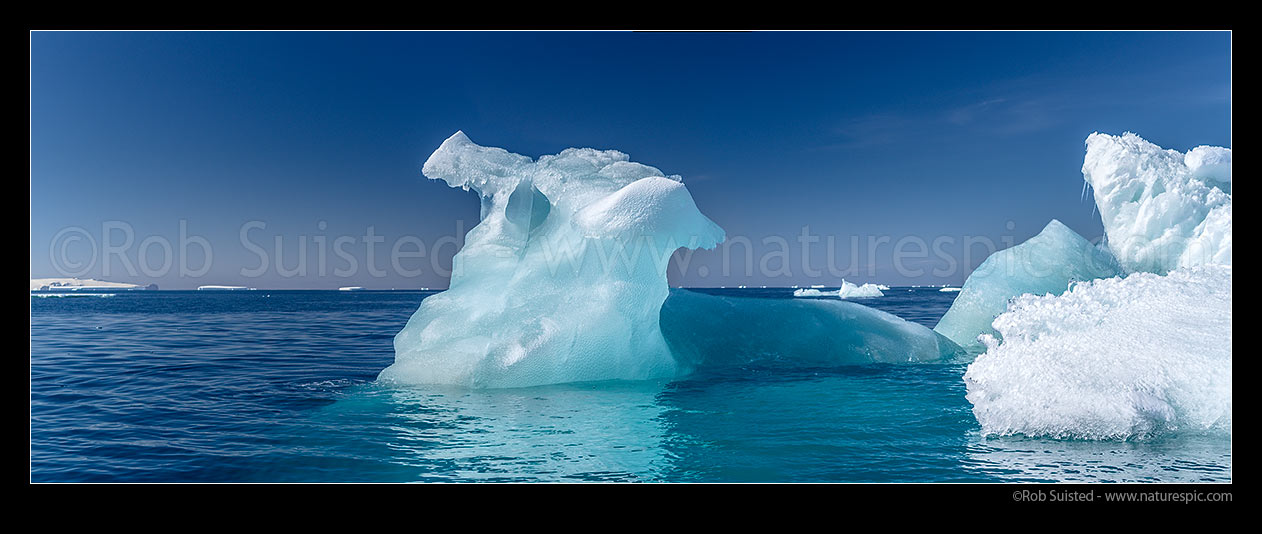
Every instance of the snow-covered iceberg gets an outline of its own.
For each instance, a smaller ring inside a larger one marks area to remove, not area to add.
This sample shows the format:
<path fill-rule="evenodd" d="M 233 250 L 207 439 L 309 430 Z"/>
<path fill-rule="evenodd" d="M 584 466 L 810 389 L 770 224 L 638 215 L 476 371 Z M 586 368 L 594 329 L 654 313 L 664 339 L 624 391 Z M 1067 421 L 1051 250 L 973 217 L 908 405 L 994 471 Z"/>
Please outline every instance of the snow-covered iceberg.
<path fill-rule="evenodd" d="M 144 285 L 104 281 L 92 279 L 68 278 L 43 278 L 41 279 L 30 279 L 30 291 L 49 292 L 86 292 L 152 290 L 158 290 L 157 284 L 148 284 Z"/>
<path fill-rule="evenodd" d="M 859 285 L 843 280 L 842 284 L 838 290 L 834 291 L 824 291 L 814 288 L 806 288 L 796 289 L 793 294 L 796 297 L 822 297 L 835 296 L 843 299 L 856 298 L 872 298 L 885 296 L 882 290 L 889 290 L 887 286 L 870 283 Z"/>
<path fill-rule="evenodd" d="M 1145 273 L 1078 284 L 1062 296 L 1023 296 L 993 322 L 1003 339 L 987 338 L 988 350 L 970 365 L 965 376 L 967 395 L 984 434 L 1086 439 L 1127 439 L 1174 432 L 1231 432 L 1232 336 L 1232 268 L 1226 265 L 1175 270 L 1167 276 Z"/>
<path fill-rule="evenodd" d="M 1117 136 L 1095 133 L 1088 137 L 1086 155 L 1082 169 L 1084 177 L 1091 187 L 1108 237 L 1108 246 L 1128 272 L 1149 272 L 1163 274 L 1175 268 L 1209 264 L 1231 264 L 1231 150 L 1227 148 L 1202 146 L 1183 154 L 1173 150 L 1165 150 L 1132 133 Z"/>
<path fill-rule="evenodd" d="M 824 291 L 819 289 L 809 288 L 800 288 L 794 290 L 793 295 L 795 297 L 817 297 L 836 296 L 837 292 L 831 291 Z"/>
<path fill-rule="evenodd" d="M 933 329 L 962 346 L 980 348 L 979 334 L 996 335 L 991 323 L 995 317 L 1004 312 L 1011 298 L 1025 294 L 1061 294 L 1074 282 L 1115 276 L 1121 273 L 1121 267 L 1108 251 L 1091 243 L 1054 218 L 1039 234 L 1016 246 L 993 253 L 969 276 L 951 307 Z"/>
<path fill-rule="evenodd" d="M 425 299 L 395 340 L 396 361 L 379 374 L 383 381 L 491 387 L 508 387 L 612 379 L 648 379 L 674 376 L 677 368 L 659 328 L 659 311 L 668 294 L 666 268 L 671 254 L 680 247 L 713 248 L 724 239 L 724 231 L 701 213 L 678 176 L 666 176 L 656 168 L 629 161 L 628 155 L 617 151 L 573 148 L 533 161 L 529 157 L 475 144 L 459 131 L 444 142 L 424 163 L 423 175 L 481 195 L 481 222 L 467 233 L 464 246 L 455 257 L 449 290 Z"/>
<path fill-rule="evenodd" d="M 1130 133 L 1119 137 L 1096 134 L 1089 137 L 1083 170 L 1103 219 L 1109 247 L 1127 275 L 1074 284 L 1063 294 L 1017 296 L 993 322 L 997 335 L 982 335 L 987 350 L 970 365 L 965 376 L 969 399 L 984 434 L 1040 436 L 1083 439 L 1126 439 L 1173 433 L 1231 433 L 1231 223 L 1230 148 L 1198 147 L 1185 154 L 1159 148 Z"/>

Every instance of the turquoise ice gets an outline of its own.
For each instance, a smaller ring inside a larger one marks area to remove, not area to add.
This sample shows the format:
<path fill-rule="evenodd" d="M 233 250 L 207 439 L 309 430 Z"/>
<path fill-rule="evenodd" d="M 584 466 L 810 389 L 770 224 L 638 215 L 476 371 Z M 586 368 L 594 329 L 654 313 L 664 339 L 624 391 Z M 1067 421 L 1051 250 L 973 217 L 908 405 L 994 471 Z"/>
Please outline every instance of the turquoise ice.
<path fill-rule="evenodd" d="M 455 255 L 449 290 L 425 299 L 394 341 L 395 362 L 378 375 L 383 382 L 407 384 L 445 384 L 479 388 L 519 387 L 576 382 L 674 378 L 703 366 L 775 359 L 820 364 L 939 361 L 954 356 L 959 347 L 924 327 L 864 306 L 842 302 L 775 302 L 770 300 L 713 297 L 682 292 L 670 293 L 665 272 L 671 255 L 680 248 L 713 248 L 726 238 L 723 230 L 700 212 L 680 178 L 636 162 L 619 151 L 573 148 L 535 160 L 500 149 L 479 146 L 459 131 L 444 142 L 423 165 L 423 175 L 481 195 L 481 222 L 467 234 L 464 247 Z"/>
<path fill-rule="evenodd" d="M 677 248 L 712 248 L 724 239 L 724 231 L 700 212 L 679 177 L 667 177 L 658 169 L 629 161 L 628 155 L 613 150 L 571 149 L 535 160 L 502 149 L 478 146 L 459 131 L 444 142 L 424 163 L 423 174 L 480 194 L 482 221 L 467 234 L 464 247 L 455 255 L 449 290 L 426 299 L 395 339 L 396 361 L 379 375 L 382 380 L 407 383 L 431 383 L 486 387 L 504 387 L 615 379 L 648 379 L 674 376 L 677 368 L 658 327 L 658 312 L 668 293 L 665 267 Z"/>
<path fill-rule="evenodd" d="M 1121 273 L 1120 265 L 1107 250 L 1091 243 L 1057 220 L 1052 220 L 1039 234 L 1016 246 L 992 254 L 969 276 L 953 305 L 933 330 L 962 346 L 980 349 L 979 336 L 983 334 L 996 335 L 991 322 L 1006 309 L 1011 298 L 1025 294 L 1060 294 L 1066 291 L 1071 283 L 1115 276 Z"/>

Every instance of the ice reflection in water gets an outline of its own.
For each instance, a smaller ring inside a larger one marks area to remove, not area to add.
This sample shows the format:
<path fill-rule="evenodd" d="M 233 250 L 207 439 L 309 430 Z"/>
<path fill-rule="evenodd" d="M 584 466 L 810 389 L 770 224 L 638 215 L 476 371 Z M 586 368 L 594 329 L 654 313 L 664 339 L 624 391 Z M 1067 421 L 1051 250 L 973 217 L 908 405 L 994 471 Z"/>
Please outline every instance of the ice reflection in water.
<path fill-rule="evenodd" d="M 447 388 L 365 389 L 358 402 L 378 402 L 385 434 L 381 440 L 395 464 L 447 479 L 499 481 L 528 480 L 591 480 L 630 481 L 659 480 L 670 466 L 662 446 L 661 409 L 654 400 L 662 384 L 650 383 L 608 383 L 481 391 Z"/>

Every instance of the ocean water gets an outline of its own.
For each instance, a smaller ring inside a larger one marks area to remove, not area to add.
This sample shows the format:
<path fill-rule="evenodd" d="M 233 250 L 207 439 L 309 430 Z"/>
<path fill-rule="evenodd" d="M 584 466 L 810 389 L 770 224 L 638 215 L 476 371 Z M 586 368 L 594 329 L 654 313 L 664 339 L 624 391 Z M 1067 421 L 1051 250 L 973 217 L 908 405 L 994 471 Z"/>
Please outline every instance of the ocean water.
<path fill-rule="evenodd" d="M 387 388 L 373 382 L 378 372 L 393 361 L 392 339 L 428 292 L 259 291 L 224 293 L 165 291 L 31 299 L 30 459 L 31 481 L 171 482 L 635 481 L 640 482 L 1003 482 L 1008 481 L 1231 482 L 1231 443 L 1222 436 L 1179 436 L 1120 442 L 982 437 L 965 396 L 964 364 L 865 365 L 819 368 L 735 368 L 658 382 L 612 382 L 482 391 L 447 388 Z M 858 301 L 932 328 L 958 294 L 930 288 L 895 288 L 883 297 Z M 792 289 L 699 289 L 706 293 L 791 299 Z"/>

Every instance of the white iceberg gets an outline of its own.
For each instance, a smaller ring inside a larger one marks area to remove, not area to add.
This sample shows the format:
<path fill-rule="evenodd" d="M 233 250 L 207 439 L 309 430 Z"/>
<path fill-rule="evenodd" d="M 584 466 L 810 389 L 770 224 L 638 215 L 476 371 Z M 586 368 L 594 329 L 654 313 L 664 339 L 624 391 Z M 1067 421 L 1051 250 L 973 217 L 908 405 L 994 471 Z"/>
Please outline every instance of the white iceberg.
<path fill-rule="evenodd" d="M 1150 272 L 1163 274 L 1175 268 L 1209 264 L 1231 264 L 1231 151 L 1227 148 L 1202 146 L 1183 154 L 1173 150 L 1165 150 L 1130 132 L 1117 136 L 1095 133 L 1088 137 L 1086 155 L 1082 169 L 1086 181 L 1091 185 L 1108 238 L 1108 246 L 1128 272 Z"/>
<path fill-rule="evenodd" d="M 1023 296 L 993 322 L 1003 339 L 987 338 L 988 351 L 976 358 L 966 372 L 967 395 L 984 434 L 1086 439 L 1134 439 L 1172 432 L 1231 432 L 1232 336 L 1231 266 L 1207 266 L 1173 271 L 1167 276 L 1143 273 L 1079 284 L 1061 296 Z"/>
<path fill-rule="evenodd" d="M 832 291 L 822 291 L 818 289 L 812 289 L 803 288 L 801 289 L 796 289 L 793 293 L 793 297 L 815 297 L 836 296 L 837 293 Z"/>
<path fill-rule="evenodd" d="M 889 290 L 887 286 L 869 283 L 859 285 L 843 280 L 842 285 L 838 290 L 832 291 L 822 291 L 814 286 L 809 289 L 796 289 L 793 294 L 796 297 L 824 297 L 835 296 L 843 299 L 854 298 L 872 298 L 885 296 L 881 290 Z"/>
<path fill-rule="evenodd" d="M 876 284 L 868 283 L 861 285 L 857 285 L 843 280 L 842 286 L 838 291 L 838 296 L 843 299 L 854 298 L 872 298 L 884 296 L 880 286 Z"/>
<path fill-rule="evenodd" d="M 1230 149 L 1199 146 L 1185 155 L 1159 148 L 1130 133 L 1119 137 L 1093 134 L 1089 139 L 1083 174 L 1095 190 L 1095 200 L 1103 219 L 1109 246 L 1128 275 L 1075 284 L 1064 294 L 1018 296 L 992 324 L 998 335 L 982 337 L 986 349 L 966 371 L 967 397 L 985 434 L 1084 439 L 1127 439 L 1174 433 L 1231 434 L 1231 338 L 1232 319 Z"/>
<path fill-rule="evenodd" d="M 1108 251 L 1091 243 L 1054 218 L 1039 234 L 1016 246 L 993 253 L 969 276 L 952 305 L 934 329 L 962 346 L 980 348 L 979 334 L 996 335 L 991 323 L 995 317 L 1004 312 L 1011 298 L 1025 294 L 1062 294 L 1072 282 L 1115 276 L 1121 273 L 1120 267 Z"/>
<path fill-rule="evenodd" d="M 30 291 L 51 292 L 91 292 L 116 291 L 157 290 L 158 286 L 154 284 L 143 285 L 126 283 L 113 282 L 91 279 L 69 278 L 42 278 L 38 279 L 30 279 Z"/>

